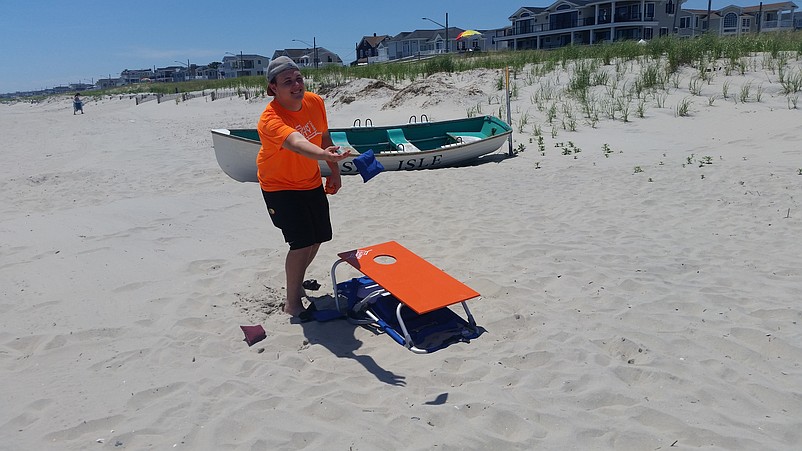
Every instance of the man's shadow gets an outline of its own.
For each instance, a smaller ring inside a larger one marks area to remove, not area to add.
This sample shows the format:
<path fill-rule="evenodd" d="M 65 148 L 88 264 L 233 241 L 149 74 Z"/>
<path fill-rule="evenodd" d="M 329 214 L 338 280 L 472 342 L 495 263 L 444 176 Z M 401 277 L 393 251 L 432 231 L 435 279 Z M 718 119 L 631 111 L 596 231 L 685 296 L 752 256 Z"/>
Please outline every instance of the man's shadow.
<path fill-rule="evenodd" d="M 382 382 L 397 386 L 406 386 L 405 377 L 394 373 L 379 366 L 372 357 L 365 355 L 359 355 L 354 352 L 362 346 L 362 341 L 356 338 L 355 331 L 361 326 L 353 324 L 343 318 L 322 322 L 313 320 L 301 323 L 305 336 L 310 344 L 318 344 L 323 346 L 336 356 L 342 358 L 349 358 L 358 362 L 368 371 L 373 374 Z M 309 297 L 319 310 L 336 308 L 332 294 L 318 297 Z"/>

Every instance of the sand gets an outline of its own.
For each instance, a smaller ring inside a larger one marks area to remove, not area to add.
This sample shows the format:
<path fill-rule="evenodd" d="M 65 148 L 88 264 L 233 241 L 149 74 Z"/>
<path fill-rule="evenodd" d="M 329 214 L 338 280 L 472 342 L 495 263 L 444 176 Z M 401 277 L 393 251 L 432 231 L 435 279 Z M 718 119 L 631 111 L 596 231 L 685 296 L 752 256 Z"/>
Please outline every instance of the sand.
<path fill-rule="evenodd" d="M 84 115 L 72 116 L 71 99 L 0 105 L 3 164 L 0 177 L 0 449 L 444 449 L 796 449 L 802 441 L 802 174 L 802 111 L 793 108 L 770 69 L 714 76 L 697 97 L 688 92 L 696 69 L 683 69 L 681 83 L 662 98 L 648 97 L 642 118 L 633 99 L 627 122 L 601 114 L 597 122 L 584 119 L 579 108 L 565 112 L 565 95 L 543 100 L 545 86 L 559 91 L 571 78 L 569 68 L 540 76 L 517 73 L 512 110 L 516 158 L 505 158 L 507 146 L 470 167 L 385 173 L 365 184 L 357 177 L 346 177 L 342 191 L 331 199 L 335 238 L 324 245 L 308 273 L 331 292 L 329 270 L 338 252 L 390 240 L 398 241 L 482 294 L 469 304 L 485 335 L 428 355 L 414 355 L 386 337 L 343 322 L 292 324 L 278 309 L 284 295 L 283 261 L 287 246 L 270 223 L 257 185 L 227 179 L 215 162 L 209 129 L 253 127 L 268 99 L 207 98 L 136 105 L 132 99 L 86 100 Z M 474 114 L 503 114 L 497 70 L 434 76 L 395 88 L 360 79 L 326 93 L 332 127 L 370 118 L 374 124 L 406 123 L 412 114 L 439 121 Z M 268 338 L 248 348 L 239 325 L 263 324 Z M 746 102 L 737 99 L 747 81 L 753 89 Z M 688 117 L 676 114 L 683 101 L 691 101 Z M 558 110 L 552 126 L 547 119 L 551 104 Z"/>

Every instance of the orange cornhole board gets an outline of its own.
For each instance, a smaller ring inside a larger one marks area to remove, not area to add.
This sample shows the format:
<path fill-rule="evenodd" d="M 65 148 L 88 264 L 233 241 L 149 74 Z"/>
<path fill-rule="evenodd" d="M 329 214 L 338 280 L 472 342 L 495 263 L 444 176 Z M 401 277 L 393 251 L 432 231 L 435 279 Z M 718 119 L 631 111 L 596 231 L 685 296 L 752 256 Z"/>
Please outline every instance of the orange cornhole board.
<path fill-rule="evenodd" d="M 436 267 L 395 241 L 387 242 L 337 254 L 339 257 L 371 279 L 417 313 L 422 314 L 480 296 L 480 294 Z"/>

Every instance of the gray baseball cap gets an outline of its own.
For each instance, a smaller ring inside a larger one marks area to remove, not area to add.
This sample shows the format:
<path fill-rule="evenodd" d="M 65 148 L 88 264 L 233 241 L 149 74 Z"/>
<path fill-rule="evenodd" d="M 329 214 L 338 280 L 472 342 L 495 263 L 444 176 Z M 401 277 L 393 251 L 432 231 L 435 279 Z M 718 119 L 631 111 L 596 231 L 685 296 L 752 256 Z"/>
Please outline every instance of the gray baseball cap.
<path fill-rule="evenodd" d="M 293 60 L 286 56 L 280 56 L 270 61 L 266 74 L 266 76 L 268 83 L 272 82 L 278 74 L 287 70 L 300 70 L 296 63 Z M 268 85 L 267 93 L 271 96 L 275 95 Z"/>

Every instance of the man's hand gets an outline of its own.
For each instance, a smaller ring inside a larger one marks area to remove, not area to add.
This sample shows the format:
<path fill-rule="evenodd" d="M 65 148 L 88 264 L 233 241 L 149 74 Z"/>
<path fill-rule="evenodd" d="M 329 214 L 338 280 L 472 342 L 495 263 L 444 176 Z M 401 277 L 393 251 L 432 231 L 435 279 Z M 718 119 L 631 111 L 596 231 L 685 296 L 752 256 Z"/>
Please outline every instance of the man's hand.
<path fill-rule="evenodd" d="M 339 173 L 326 176 L 326 183 L 324 189 L 326 194 L 336 194 L 342 186 L 341 177 Z"/>
<path fill-rule="evenodd" d="M 340 161 L 346 158 L 351 155 L 351 148 L 346 147 L 334 146 L 330 146 L 323 150 L 325 151 L 324 160 L 326 161 L 335 163 Z"/>

